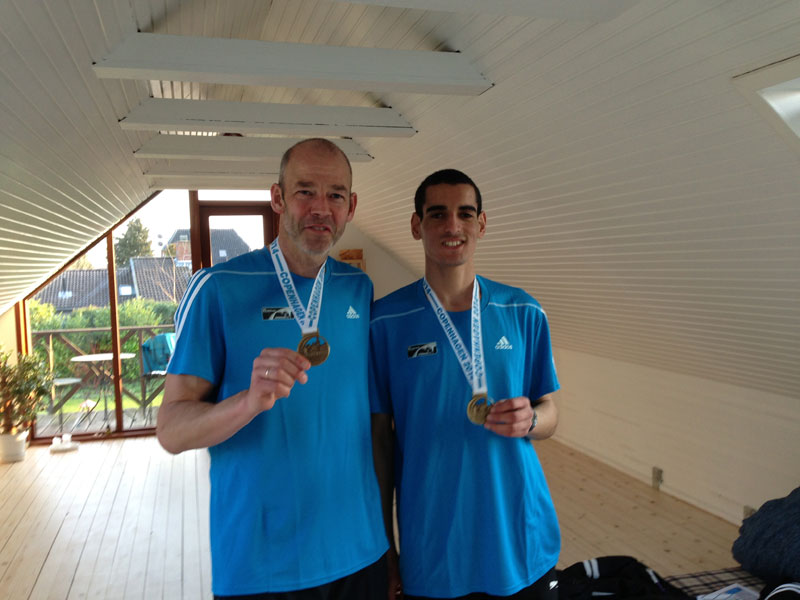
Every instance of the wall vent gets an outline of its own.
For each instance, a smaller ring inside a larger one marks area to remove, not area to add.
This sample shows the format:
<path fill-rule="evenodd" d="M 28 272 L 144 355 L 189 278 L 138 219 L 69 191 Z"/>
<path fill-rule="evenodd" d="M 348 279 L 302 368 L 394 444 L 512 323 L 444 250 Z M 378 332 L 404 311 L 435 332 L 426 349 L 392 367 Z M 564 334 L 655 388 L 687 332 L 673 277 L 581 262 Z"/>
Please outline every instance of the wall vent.
<path fill-rule="evenodd" d="M 652 469 L 652 487 L 657 490 L 659 490 L 661 485 L 663 482 L 663 470 L 655 465 Z"/>

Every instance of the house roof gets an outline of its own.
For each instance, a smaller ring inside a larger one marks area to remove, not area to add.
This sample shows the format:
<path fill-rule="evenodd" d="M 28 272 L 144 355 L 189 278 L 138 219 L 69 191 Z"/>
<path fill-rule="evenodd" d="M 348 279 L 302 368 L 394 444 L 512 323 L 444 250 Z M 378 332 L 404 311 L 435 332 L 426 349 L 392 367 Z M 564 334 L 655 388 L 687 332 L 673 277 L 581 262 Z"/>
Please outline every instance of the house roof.
<path fill-rule="evenodd" d="M 792 74 L 800 51 L 800 12 L 793 0 L 732 1 L 509 2 L 426 0 L 177 1 L 113 0 L 106 2 L 45 0 L 8 4 L 0 10 L 3 39 L 3 116 L 0 128 L 0 312 L 25 296 L 155 191 L 171 187 L 266 189 L 277 177 L 279 155 L 289 136 L 327 135 L 348 146 L 359 201 L 353 224 L 404 264 L 421 274 L 425 258 L 407 229 L 414 187 L 433 170 L 452 166 L 470 174 L 482 189 L 489 224 L 475 263 L 482 274 L 526 289 L 545 305 L 556 347 L 794 396 L 800 388 L 800 164 L 793 140 L 745 89 L 755 79 L 769 81 L 774 68 Z M 278 64 L 239 58 L 254 55 L 279 57 Z"/>
<path fill-rule="evenodd" d="M 161 301 L 178 303 L 183 295 L 191 275 L 191 268 L 187 266 L 176 266 L 175 261 L 168 257 L 138 257 L 130 259 L 130 271 L 133 277 L 133 283 L 136 296 Z"/>
<path fill-rule="evenodd" d="M 53 304 L 57 312 L 65 312 L 89 306 L 96 306 L 100 307 L 109 305 L 108 278 L 107 269 L 71 269 L 64 271 L 33 297 L 39 302 Z M 120 271 L 128 271 L 126 268 Z"/>
<path fill-rule="evenodd" d="M 177 266 L 171 258 L 139 257 L 130 259 L 130 266 L 116 269 L 118 296 L 119 300 L 123 301 L 138 297 L 161 301 L 177 303 L 183 295 L 191 275 L 191 267 Z M 52 304 L 58 312 L 66 312 L 89 306 L 107 307 L 109 302 L 107 269 L 71 269 L 63 272 L 34 296 L 37 301 Z"/>
<path fill-rule="evenodd" d="M 251 251 L 246 242 L 242 239 L 235 229 L 211 229 L 210 232 L 212 254 L 214 254 L 213 263 L 221 262 Z M 172 244 L 178 241 L 182 240 L 191 241 L 191 234 L 189 229 L 177 229 L 168 240 L 167 244 Z M 219 252 L 224 250 L 224 256 Z M 220 260 L 221 256 L 224 260 Z"/>

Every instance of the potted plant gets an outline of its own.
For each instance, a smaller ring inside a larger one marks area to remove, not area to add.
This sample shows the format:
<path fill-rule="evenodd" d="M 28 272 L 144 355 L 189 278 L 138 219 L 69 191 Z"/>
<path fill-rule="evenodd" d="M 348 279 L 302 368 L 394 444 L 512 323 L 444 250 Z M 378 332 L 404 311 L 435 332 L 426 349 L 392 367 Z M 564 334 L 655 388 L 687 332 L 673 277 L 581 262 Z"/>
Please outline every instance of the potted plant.
<path fill-rule="evenodd" d="M 24 459 L 27 439 L 30 427 L 52 384 L 52 375 L 43 362 L 37 356 L 18 353 L 16 363 L 11 362 L 12 354 L 8 352 L 0 352 L 0 461 L 5 462 L 19 461 Z"/>

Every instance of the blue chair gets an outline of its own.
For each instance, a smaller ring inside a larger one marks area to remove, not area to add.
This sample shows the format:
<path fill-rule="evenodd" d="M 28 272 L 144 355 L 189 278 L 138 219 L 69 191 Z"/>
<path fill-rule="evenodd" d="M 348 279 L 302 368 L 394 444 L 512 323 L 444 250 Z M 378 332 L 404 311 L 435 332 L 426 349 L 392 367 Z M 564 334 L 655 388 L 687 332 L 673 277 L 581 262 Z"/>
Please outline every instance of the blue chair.
<path fill-rule="evenodd" d="M 151 403 L 163 390 L 167 366 L 174 350 L 175 340 L 175 332 L 169 332 L 156 335 L 142 343 L 142 376 L 143 380 L 141 409 L 145 424 L 152 421 L 152 410 Z M 150 382 L 156 379 L 161 379 L 156 387 L 151 390 Z M 136 418 L 134 414 L 131 426 Z"/>
<path fill-rule="evenodd" d="M 174 350 L 175 340 L 175 333 L 171 332 L 158 334 L 142 343 L 143 376 L 165 375 L 168 363 Z"/>

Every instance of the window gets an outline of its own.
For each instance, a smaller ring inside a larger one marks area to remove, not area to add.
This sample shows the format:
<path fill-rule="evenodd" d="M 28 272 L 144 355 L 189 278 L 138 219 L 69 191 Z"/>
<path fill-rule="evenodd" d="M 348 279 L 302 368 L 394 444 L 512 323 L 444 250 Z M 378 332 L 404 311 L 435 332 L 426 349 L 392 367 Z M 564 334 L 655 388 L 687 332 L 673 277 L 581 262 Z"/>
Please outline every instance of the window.
<path fill-rule="evenodd" d="M 798 154 L 800 154 L 800 55 L 766 66 L 735 77 L 733 81 L 738 89 L 759 112 L 788 141 Z"/>
<path fill-rule="evenodd" d="M 43 409 L 36 415 L 35 438 L 71 433 L 79 439 L 83 436 L 153 428 L 163 393 L 164 377 L 146 361 L 145 350 L 174 335 L 173 317 L 191 275 L 191 251 L 189 243 L 189 206 L 187 190 L 172 190 L 159 194 L 99 240 L 96 244 L 26 300 L 34 351 L 46 361 L 54 375 L 54 385 Z M 113 354 L 118 341 L 121 371 L 116 372 Z M 108 242 L 113 243 L 116 265 L 108 261 Z"/>

